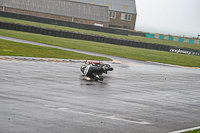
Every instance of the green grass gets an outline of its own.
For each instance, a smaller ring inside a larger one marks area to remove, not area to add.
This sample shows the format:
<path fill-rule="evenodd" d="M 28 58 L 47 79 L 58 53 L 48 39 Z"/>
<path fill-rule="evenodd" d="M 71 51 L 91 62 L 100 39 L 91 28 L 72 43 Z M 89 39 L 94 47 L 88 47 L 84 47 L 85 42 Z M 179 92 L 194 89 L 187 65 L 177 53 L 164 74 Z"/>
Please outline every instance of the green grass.
<path fill-rule="evenodd" d="M 74 28 L 62 26 L 53 25 L 49 24 L 46 24 L 34 22 L 22 20 L 9 18 L 4 17 L 0 17 L 0 21 L 7 22 L 22 24 L 36 26 L 44 28 L 47 28 L 61 30 L 77 32 L 82 33 L 97 35 L 109 37 L 124 39 L 140 41 L 144 42 L 155 43 L 161 44 L 174 46 L 183 47 L 189 48 L 196 49 L 200 50 L 200 45 L 198 44 L 185 43 L 172 41 L 166 40 L 157 39 L 141 37 L 139 36 L 134 36 L 130 35 L 128 36 L 112 34 L 107 33 L 99 32 L 88 30 L 86 30 Z"/>
<path fill-rule="evenodd" d="M 164 63 L 177 65 L 195 67 L 200 67 L 200 57 L 198 56 L 179 54 L 173 53 L 160 51 L 144 49 L 140 48 L 129 47 L 116 45 L 100 43 L 88 41 L 79 40 L 63 38 L 48 36 L 36 34 L 21 32 L 17 31 L 5 30 L 0 29 L 0 35 L 3 35 L 18 38 L 32 41 L 37 42 L 53 45 L 69 48 L 78 49 L 82 50 L 89 51 L 106 54 L 123 57 L 133 59 L 144 61 L 150 61 Z"/>
<path fill-rule="evenodd" d="M 62 50 L 54 48 L 45 47 L 32 45 L 31 44 L 27 44 L 15 42 L 11 41 L 3 40 L 0 39 L 0 55 L 7 56 L 19 56 L 34 57 L 49 58 L 53 58 L 70 59 L 74 59 L 91 60 L 111 60 L 109 59 L 104 57 L 92 56 L 84 54 L 82 54 L 74 52 Z"/>

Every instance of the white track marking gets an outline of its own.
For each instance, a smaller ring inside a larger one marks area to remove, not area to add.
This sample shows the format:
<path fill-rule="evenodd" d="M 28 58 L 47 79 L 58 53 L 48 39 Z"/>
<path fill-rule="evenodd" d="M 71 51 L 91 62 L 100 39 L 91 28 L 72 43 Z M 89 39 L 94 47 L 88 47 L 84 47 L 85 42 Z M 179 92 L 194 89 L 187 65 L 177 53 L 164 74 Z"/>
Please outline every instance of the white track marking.
<path fill-rule="evenodd" d="M 168 133 L 182 133 L 194 130 L 200 129 L 200 125 L 199 127 L 196 127 L 182 130 L 170 132 Z"/>
<path fill-rule="evenodd" d="M 135 121 L 122 118 L 119 118 L 115 116 L 108 116 L 103 114 L 99 114 L 91 112 L 85 112 L 75 111 L 68 108 L 58 108 L 56 109 L 61 110 L 73 112 L 86 115 L 94 116 L 103 118 L 115 120 L 127 122 L 131 123 L 140 124 L 146 125 L 149 124 L 153 124 L 145 121 Z"/>

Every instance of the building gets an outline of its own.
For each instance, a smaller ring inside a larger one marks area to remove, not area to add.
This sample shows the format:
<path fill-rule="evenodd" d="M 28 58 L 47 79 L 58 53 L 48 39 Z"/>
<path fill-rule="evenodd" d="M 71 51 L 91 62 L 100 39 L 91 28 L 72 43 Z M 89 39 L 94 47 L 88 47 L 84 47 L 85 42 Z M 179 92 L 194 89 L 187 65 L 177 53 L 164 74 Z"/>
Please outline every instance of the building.
<path fill-rule="evenodd" d="M 134 30 L 135 28 L 136 18 L 137 14 L 135 0 L 71 0 L 69 1 L 74 1 L 79 2 L 92 4 L 96 5 L 107 6 L 109 7 L 109 16 L 110 20 L 109 25 L 110 27 L 114 27 L 125 28 Z"/>
<path fill-rule="evenodd" d="M 0 3 L 0 10 L 8 12 L 11 12 L 23 14 L 36 16 L 50 18 L 61 20 L 87 24 L 95 25 L 99 25 L 107 27 L 109 26 L 108 7 L 106 6 L 102 6 L 77 2 L 68 1 L 60 0 L 1 0 Z"/>
<path fill-rule="evenodd" d="M 95 25 L 108 27 L 108 26 L 112 27 L 125 28 L 134 30 L 135 26 L 136 18 L 137 12 L 136 14 L 136 9 L 135 0 L 1 0 L 0 3 L 0 10 L 4 11 L 24 14 L 42 17 L 57 19 L 66 21 L 70 21 L 80 23 Z"/>

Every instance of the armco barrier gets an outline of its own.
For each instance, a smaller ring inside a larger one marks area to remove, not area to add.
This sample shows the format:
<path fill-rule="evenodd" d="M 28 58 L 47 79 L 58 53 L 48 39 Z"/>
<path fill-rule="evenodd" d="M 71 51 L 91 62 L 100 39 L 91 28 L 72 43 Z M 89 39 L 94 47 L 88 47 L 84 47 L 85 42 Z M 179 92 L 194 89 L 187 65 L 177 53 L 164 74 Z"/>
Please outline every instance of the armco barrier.
<path fill-rule="evenodd" d="M 164 51 L 183 54 L 195 55 L 200 56 L 200 50 L 198 50 L 186 48 L 171 46 L 159 44 L 142 42 L 138 41 L 126 40 L 122 39 L 110 38 L 102 36 L 92 35 L 65 31 L 49 29 L 31 26 L 18 24 L 8 23 L 4 22 L 0 22 L 0 28 L 3 29 L 15 30 L 20 31 L 34 33 L 39 34 L 52 36 L 69 38 L 76 39 L 91 41 L 113 44 L 118 45 L 122 45 L 126 46 L 142 48 L 149 49 Z"/>
<path fill-rule="evenodd" d="M 129 30 L 116 29 L 108 27 L 101 27 L 93 25 L 77 23 L 73 22 L 66 21 L 53 19 L 40 17 L 28 15 L 21 14 L 8 12 L 2 11 L 0 11 L 0 16 L 5 17 L 7 17 L 19 19 L 31 21 L 43 23 L 57 25 L 71 27 L 76 28 L 88 30 L 91 30 L 96 31 L 109 33 L 116 34 L 124 35 L 128 35 Z"/>

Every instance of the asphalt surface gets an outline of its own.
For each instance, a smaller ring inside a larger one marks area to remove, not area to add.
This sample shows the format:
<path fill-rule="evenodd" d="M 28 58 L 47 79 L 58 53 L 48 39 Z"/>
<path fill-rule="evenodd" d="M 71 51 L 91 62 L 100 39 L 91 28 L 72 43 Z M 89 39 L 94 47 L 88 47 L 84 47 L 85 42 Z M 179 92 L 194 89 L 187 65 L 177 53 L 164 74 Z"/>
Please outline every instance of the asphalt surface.
<path fill-rule="evenodd" d="M 109 63 L 115 70 L 104 75 L 103 74 L 104 82 L 87 81 L 80 71 L 80 66 L 84 63 L 81 61 L 69 60 L 43 59 L 23 57 L 10 57 L 0 56 L 0 133 L 55 133 L 145 133 L 165 133 L 189 128 L 198 127 L 200 123 L 200 70 L 196 69 L 156 63 L 150 62 L 142 62 L 123 58 L 103 55 L 118 61 L 103 63 Z"/>

